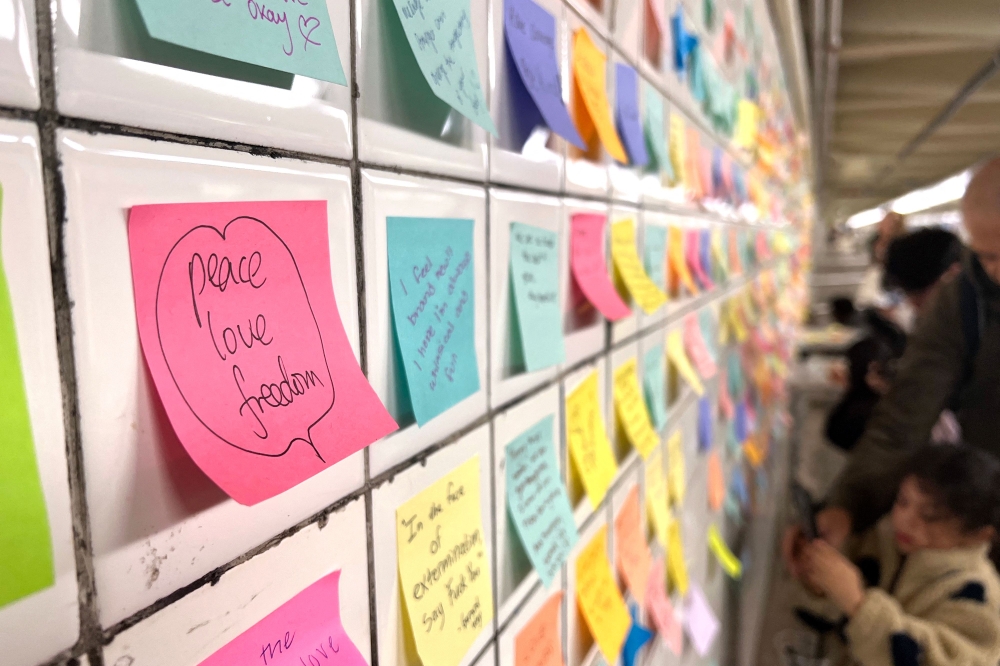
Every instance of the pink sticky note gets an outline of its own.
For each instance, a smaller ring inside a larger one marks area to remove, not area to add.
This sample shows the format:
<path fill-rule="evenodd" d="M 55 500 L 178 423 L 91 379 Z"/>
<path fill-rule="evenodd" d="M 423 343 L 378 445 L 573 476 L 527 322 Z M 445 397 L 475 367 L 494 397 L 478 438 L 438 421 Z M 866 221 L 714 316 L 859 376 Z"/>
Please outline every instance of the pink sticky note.
<path fill-rule="evenodd" d="M 128 229 L 137 320 L 144 355 L 166 413 L 181 443 L 198 466 L 234 500 L 250 506 L 291 488 L 398 428 L 361 373 L 340 319 L 332 286 L 326 201 L 144 205 L 131 208 Z"/>
<path fill-rule="evenodd" d="M 198 666 L 242 666 L 249 664 L 264 666 L 367 666 L 364 658 L 343 628 L 339 605 L 339 579 L 342 571 L 337 571 L 326 576 L 310 586 L 202 662 Z"/>
<path fill-rule="evenodd" d="M 664 559 L 660 557 L 653 562 L 648 580 L 647 605 L 654 624 L 665 646 L 669 648 L 675 655 L 680 655 L 683 649 L 683 638 L 682 627 L 665 591 L 664 570 Z"/>
<path fill-rule="evenodd" d="M 604 254 L 606 217 L 598 214 L 581 214 L 573 215 L 572 222 L 571 255 L 572 274 L 581 290 L 590 302 L 609 320 L 616 321 L 628 316 L 631 312 L 618 293 L 610 279 L 607 262 Z"/>
<path fill-rule="evenodd" d="M 692 313 L 685 318 L 683 325 L 683 335 L 685 347 L 689 356 L 703 379 L 707 379 L 714 376 L 717 371 L 717 367 L 708 350 L 702 335 L 701 328 L 696 314 Z"/>
<path fill-rule="evenodd" d="M 685 629 L 699 656 L 703 657 L 707 655 L 720 629 L 720 624 L 714 612 L 697 583 L 692 582 L 685 602 L 684 623 Z"/>
<path fill-rule="evenodd" d="M 701 234 L 698 230 L 693 230 L 686 233 L 685 244 L 685 250 L 686 260 L 690 270 L 703 290 L 708 290 L 713 289 L 715 285 L 702 265 L 700 248 Z"/>

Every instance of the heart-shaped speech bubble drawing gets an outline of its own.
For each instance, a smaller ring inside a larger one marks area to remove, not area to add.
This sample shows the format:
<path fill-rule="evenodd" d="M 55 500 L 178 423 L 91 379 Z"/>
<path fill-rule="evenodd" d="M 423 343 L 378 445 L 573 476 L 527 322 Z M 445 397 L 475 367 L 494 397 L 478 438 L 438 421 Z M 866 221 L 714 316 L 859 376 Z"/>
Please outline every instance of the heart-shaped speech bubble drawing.
<path fill-rule="evenodd" d="M 200 225 L 189 230 L 173 244 L 163 263 L 156 289 L 155 315 L 157 340 L 169 373 L 187 406 L 204 427 L 227 444 L 248 453 L 270 457 L 284 456 L 297 442 L 308 446 L 322 459 L 309 431 L 333 408 L 336 393 L 319 326 L 301 274 L 288 245 L 262 220 L 242 215 L 229 221 L 221 232 L 214 226 Z"/>

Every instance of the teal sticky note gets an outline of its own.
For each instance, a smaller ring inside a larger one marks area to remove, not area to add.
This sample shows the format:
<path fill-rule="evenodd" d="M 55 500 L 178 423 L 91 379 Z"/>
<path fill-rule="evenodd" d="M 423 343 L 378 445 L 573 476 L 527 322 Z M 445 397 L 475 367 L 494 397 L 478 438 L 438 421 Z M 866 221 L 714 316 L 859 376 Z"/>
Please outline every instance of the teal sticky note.
<path fill-rule="evenodd" d="M 489 112 L 479 77 L 469 10 L 469 0 L 393 0 L 408 41 L 422 73 L 435 95 L 481 127 L 497 137 L 497 132 Z"/>
<path fill-rule="evenodd" d="M 151 37 L 185 47 L 227 58 L 347 86 L 347 82 L 338 51 L 326 3 L 321 0 L 310 1 L 298 0 L 269 3 L 259 0 L 236 1 L 231 0 L 137 0 L 140 12 Z"/>
<path fill-rule="evenodd" d="M 645 353 L 643 357 L 643 378 L 644 396 L 656 431 L 662 431 L 667 423 L 666 371 L 663 345 L 658 345 Z"/>
<path fill-rule="evenodd" d="M 514 304 L 525 366 L 529 372 L 545 368 L 562 362 L 565 356 L 558 285 L 558 268 L 559 246 L 557 233 L 541 228 L 512 221 L 510 228 L 510 276 L 514 297 Z"/>
<path fill-rule="evenodd" d="M 645 110 L 646 114 L 644 123 L 647 143 L 650 149 L 653 158 L 650 162 L 650 167 L 660 171 L 666 171 L 670 180 L 674 179 L 672 166 L 667 149 L 667 144 L 664 126 L 665 120 L 663 99 L 658 91 L 646 82 L 644 86 L 645 94 Z"/>
<path fill-rule="evenodd" d="M 473 238 L 474 221 L 459 219 L 388 217 L 386 221 L 391 307 L 396 336 L 415 419 L 420 426 L 480 389 L 478 365 L 474 341 L 475 330 Z"/>
<path fill-rule="evenodd" d="M 647 223 L 644 228 L 643 247 L 643 262 L 645 270 L 654 283 L 662 289 L 666 290 L 666 258 L 667 228 Z"/>
<path fill-rule="evenodd" d="M 703 308 L 699 314 L 699 324 L 704 342 L 707 350 L 713 361 L 718 361 L 717 330 L 717 325 L 713 313 L 707 308 Z"/>
<path fill-rule="evenodd" d="M 550 414 L 507 444 L 505 450 L 505 470 L 507 505 L 519 537 L 544 586 L 548 587 L 578 539 L 576 528 L 568 495 L 560 477 L 554 442 L 554 417 Z"/>

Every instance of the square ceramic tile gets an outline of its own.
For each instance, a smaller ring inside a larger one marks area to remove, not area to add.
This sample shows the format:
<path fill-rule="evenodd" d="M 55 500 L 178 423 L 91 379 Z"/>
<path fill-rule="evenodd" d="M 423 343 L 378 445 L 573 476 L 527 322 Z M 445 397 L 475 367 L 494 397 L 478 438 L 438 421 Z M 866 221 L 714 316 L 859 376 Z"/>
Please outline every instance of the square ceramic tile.
<path fill-rule="evenodd" d="M 90 514 L 100 618 L 105 626 L 120 621 L 359 488 L 364 480 L 363 455 L 360 451 L 287 492 L 249 508 L 232 501 L 195 466 L 172 430 L 142 357 L 137 331 L 126 221 L 131 205 L 156 203 L 273 200 L 327 200 L 332 283 L 341 319 L 354 352 L 358 356 L 358 318 L 350 173 L 346 168 L 123 137 L 62 131 L 58 138 L 66 196 L 66 260 L 69 294 L 73 304 L 74 342 L 88 506 Z"/>
<path fill-rule="evenodd" d="M 571 256 L 572 219 L 577 214 L 598 214 L 608 218 L 608 207 L 605 203 L 566 199 L 563 208 L 563 233 L 561 234 L 562 256 L 570 258 L 561 272 L 560 300 L 563 304 L 563 329 L 566 354 L 565 367 L 570 367 L 583 360 L 592 357 L 604 349 L 606 334 L 606 320 L 589 302 L 576 284 L 572 275 Z"/>
<path fill-rule="evenodd" d="M 373 557 L 374 561 L 377 622 L 377 645 L 380 666 L 420 666 L 421 662 L 414 648 L 412 637 L 407 635 L 409 621 L 404 616 L 404 603 L 400 596 L 400 584 L 398 574 L 396 511 L 402 505 L 444 476 L 471 459 L 478 457 L 480 477 L 480 500 L 487 558 L 492 562 L 493 554 L 492 528 L 491 440 L 489 427 L 484 425 L 429 456 L 425 464 L 415 465 L 399 473 L 372 491 Z M 494 635 L 495 622 L 490 622 L 479 634 L 460 662 L 460 666 L 470 666 Z"/>
<path fill-rule="evenodd" d="M 488 259 L 486 253 L 486 193 L 484 188 L 443 181 L 391 174 L 373 170 L 363 170 L 362 175 L 363 236 L 365 257 L 368 369 L 369 380 L 382 401 L 397 420 L 402 419 L 404 409 L 400 392 L 406 379 L 395 357 L 391 318 L 386 235 L 386 218 L 392 216 L 470 219 L 474 221 L 473 245 L 475 344 L 480 389 L 419 428 L 412 418 L 400 421 L 400 430 L 372 445 L 369 450 L 370 471 L 372 476 L 382 473 L 482 416 L 487 410 Z"/>
<path fill-rule="evenodd" d="M 57 98 L 60 114 L 197 136 L 345 158 L 352 157 L 350 88 L 202 53 L 153 39 L 147 32 L 135 3 L 115 0 L 56 0 L 54 6 Z M 349 4 L 333 0 L 326 0 L 339 56 L 349 82 L 351 69 Z"/>
<path fill-rule="evenodd" d="M 494 409 L 554 378 L 563 363 L 529 373 L 523 366 L 522 352 L 514 347 L 521 338 L 515 314 L 510 274 L 510 229 L 513 222 L 532 225 L 559 234 L 563 233 L 562 205 L 559 199 L 498 188 L 490 188 L 490 288 L 491 324 L 490 403 Z M 569 258 L 559 243 L 559 276 L 564 273 Z"/>
<path fill-rule="evenodd" d="M 586 364 L 577 369 L 566 374 L 562 381 L 562 408 L 564 425 L 562 435 L 562 447 L 564 460 L 566 485 L 571 504 L 574 508 L 574 517 L 578 526 L 586 522 L 595 512 L 599 512 L 604 505 L 604 501 L 596 508 L 592 506 L 574 464 L 568 447 L 566 415 L 566 400 L 575 389 L 593 373 L 597 372 L 598 392 L 598 401 L 601 408 L 604 426 L 610 440 L 613 424 L 612 415 L 607 410 L 610 387 L 608 361 L 606 356 Z"/>
<path fill-rule="evenodd" d="M 612 40 L 616 47 L 633 66 L 638 62 L 643 45 L 642 30 L 644 25 L 643 18 L 646 0 L 614 0 L 612 10 Z"/>
<path fill-rule="evenodd" d="M 564 0 L 567 7 L 578 18 L 586 22 L 590 28 L 605 38 L 609 36 L 612 17 L 614 0 Z"/>
<path fill-rule="evenodd" d="M 507 503 L 506 472 L 506 446 L 524 432 L 548 416 L 553 416 L 553 442 L 556 460 L 563 460 L 561 441 L 564 428 L 563 424 L 559 386 L 555 384 L 494 417 L 493 423 L 496 535 L 497 563 L 498 620 L 501 625 L 505 624 L 532 589 L 541 585 L 541 581 L 531 562 L 510 515 Z M 557 573 L 550 585 L 550 591 L 559 589 L 561 574 Z"/>
<path fill-rule="evenodd" d="M 565 153 L 568 142 L 542 124 L 532 127 L 529 123 L 542 121 L 536 117 L 537 111 L 526 112 L 526 108 L 533 108 L 533 103 L 524 86 L 513 62 L 505 39 L 504 14 L 505 0 L 489 0 L 491 57 L 490 61 L 491 111 L 499 136 L 490 138 L 490 180 L 494 182 L 555 192 L 562 191 Z M 554 16 L 556 28 L 555 52 L 564 102 L 568 105 L 570 88 L 569 65 L 566 56 L 570 38 L 563 19 L 563 6 L 561 0 L 538 0 L 537 5 Z"/>
<path fill-rule="evenodd" d="M 0 33 L 0 104 L 29 109 L 37 109 L 40 103 L 38 87 L 39 85 L 37 63 L 35 8 L 34 3 L 27 0 L 0 0 L 0 23 L 4 26 Z"/>
<path fill-rule="evenodd" d="M 405 168 L 473 179 L 484 179 L 487 172 L 488 133 L 435 96 L 419 68 L 392 2 L 384 0 L 355 0 L 355 14 L 357 18 L 358 115 L 359 156 L 365 163 Z M 489 102 L 489 85 L 488 2 L 471 2 L 470 17 L 481 86 Z"/>
<path fill-rule="evenodd" d="M 621 298 L 630 308 L 631 314 L 619 320 L 610 323 L 611 337 L 611 344 L 616 344 L 632 336 L 637 332 L 639 318 L 642 313 L 642 309 L 632 298 L 623 282 L 619 277 L 612 258 L 609 255 L 608 270 Z M 641 216 L 638 208 L 622 204 L 614 204 L 611 208 L 611 212 L 608 224 L 608 243 L 610 249 L 610 228 L 614 223 L 631 220 L 635 230 L 636 248 L 641 260 L 641 245 L 638 244 L 641 231 Z"/>
<path fill-rule="evenodd" d="M 48 230 L 37 129 L 33 123 L 0 119 L 0 185 L 3 189 L 0 227 L 3 271 L 6 275 L 36 459 L 47 512 L 53 560 L 54 585 L 0 608 L 0 635 L 21 639 L 5 641 L 4 662 L 13 666 L 30 666 L 47 660 L 77 642 L 79 628 L 77 584 L 63 414 L 63 397 L 57 348 L 50 264 Z"/>
<path fill-rule="evenodd" d="M 344 539 L 345 534 L 366 535 L 364 500 L 359 498 L 330 514 L 323 526 L 313 523 L 292 536 L 221 575 L 217 582 L 204 585 L 119 634 L 104 649 L 105 664 L 141 664 L 145 666 L 196 666 L 326 575 L 339 571 L 339 614 L 346 633 L 367 663 L 371 663 L 367 542 L 364 538 Z M 307 646 L 299 649 L 303 652 L 310 650 Z"/>

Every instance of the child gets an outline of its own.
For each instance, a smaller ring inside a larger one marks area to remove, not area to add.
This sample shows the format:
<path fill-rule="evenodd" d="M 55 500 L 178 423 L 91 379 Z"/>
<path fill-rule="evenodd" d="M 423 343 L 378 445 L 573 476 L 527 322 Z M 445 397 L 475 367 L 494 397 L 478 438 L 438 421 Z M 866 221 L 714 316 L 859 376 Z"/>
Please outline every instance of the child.
<path fill-rule="evenodd" d="M 820 591 L 846 615 L 844 633 L 853 663 L 869 666 L 997 665 L 1000 660 L 1000 578 L 987 556 L 1000 522 L 1000 462 L 988 453 L 966 446 L 939 446 L 922 449 L 906 465 L 892 514 L 858 539 L 856 565 L 824 541 L 817 540 L 803 546 L 799 559 L 805 584 Z"/>

